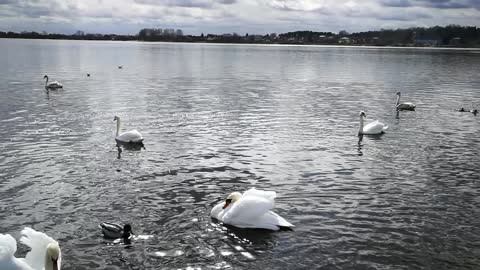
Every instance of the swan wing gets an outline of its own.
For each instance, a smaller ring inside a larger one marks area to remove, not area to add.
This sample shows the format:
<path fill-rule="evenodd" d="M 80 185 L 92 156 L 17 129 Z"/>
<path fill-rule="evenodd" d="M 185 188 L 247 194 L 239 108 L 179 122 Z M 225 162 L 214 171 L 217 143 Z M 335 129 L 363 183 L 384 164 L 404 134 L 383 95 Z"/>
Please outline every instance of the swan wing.
<path fill-rule="evenodd" d="M 54 81 L 47 84 L 48 89 L 49 88 L 63 88 L 63 85 L 60 83 L 56 81 Z"/>
<path fill-rule="evenodd" d="M 7 234 L 0 234 L 0 262 L 2 262 L 7 259 L 11 259 L 14 255 L 17 249 L 16 241 L 11 235 Z"/>
<path fill-rule="evenodd" d="M 218 220 L 221 220 L 220 213 L 222 212 L 224 204 L 226 203 L 222 202 L 213 207 L 211 211 L 210 216 Z"/>
<path fill-rule="evenodd" d="M 379 134 L 383 132 L 385 127 L 385 131 L 388 127 L 389 126 L 384 126 L 386 125 L 382 123 L 377 120 L 375 121 L 370 123 L 363 127 L 363 133 L 367 135 Z"/>
<path fill-rule="evenodd" d="M 415 109 L 416 105 L 412 103 L 408 102 L 404 103 L 402 103 L 397 105 L 397 109 L 400 110 L 410 110 Z"/>
<path fill-rule="evenodd" d="M 255 228 L 261 228 L 273 230 L 279 230 L 281 226 L 282 227 L 287 227 L 291 228 L 295 226 L 294 225 L 287 221 L 282 217 L 272 211 L 268 211 L 267 213 L 263 215 L 256 221 L 255 222 Z"/>
<path fill-rule="evenodd" d="M 35 270 L 27 264 L 24 259 L 18 259 L 13 256 L 16 251 L 17 247 L 16 241 L 11 235 L 7 234 L 0 234 L 0 270 Z"/>
<path fill-rule="evenodd" d="M 248 196 L 264 198 L 270 201 L 274 202 L 274 200 L 276 197 L 276 192 L 274 191 L 265 191 L 253 188 L 250 189 L 244 192 L 242 196 L 244 197 L 248 197 Z"/>
<path fill-rule="evenodd" d="M 51 243 L 59 243 L 44 233 L 36 231 L 26 226 L 21 232 L 22 236 L 19 241 L 32 249 L 28 252 L 25 258 L 25 260 L 32 268 L 37 269 L 43 269 L 45 262 L 45 257 L 47 246 Z M 61 255 L 58 260 L 61 266 Z"/>
<path fill-rule="evenodd" d="M 254 196 L 246 196 L 235 202 L 232 206 L 228 208 L 224 215 L 223 214 L 222 220 L 224 223 L 240 227 L 252 227 L 250 225 L 254 225 L 256 220 L 273 208 L 274 202 L 265 198 Z"/>
<path fill-rule="evenodd" d="M 116 139 L 122 142 L 139 142 L 143 141 L 143 137 L 139 131 L 135 130 L 132 130 L 121 133 L 118 137 L 117 135 Z"/>

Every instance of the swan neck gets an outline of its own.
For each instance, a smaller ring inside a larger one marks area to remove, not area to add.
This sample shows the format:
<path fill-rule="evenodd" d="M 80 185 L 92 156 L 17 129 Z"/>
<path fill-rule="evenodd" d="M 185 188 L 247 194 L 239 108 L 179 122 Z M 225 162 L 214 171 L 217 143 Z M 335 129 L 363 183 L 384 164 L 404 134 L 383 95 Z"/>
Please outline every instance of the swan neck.
<path fill-rule="evenodd" d="M 363 116 L 360 116 L 360 121 L 359 134 L 363 134 L 364 121 Z"/>
<path fill-rule="evenodd" d="M 49 80 L 48 76 L 46 76 L 45 80 L 46 78 L 45 85 L 47 85 Z"/>
<path fill-rule="evenodd" d="M 46 253 L 45 256 L 45 262 L 44 269 L 47 270 L 53 270 L 58 268 L 54 268 L 53 262 L 52 260 L 48 254 L 48 252 L 44 252 Z"/>
<path fill-rule="evenodd" d="M 397 99 L 396 104 L 398 107 L 400 99 L 400 95 L 397 95 Z"/>
<path fill-rule="evenodd" d="M 119 136 L 121 127 L 121 121 L 119 117 L 117 120 L 116 135 L 117 136 Z"/>

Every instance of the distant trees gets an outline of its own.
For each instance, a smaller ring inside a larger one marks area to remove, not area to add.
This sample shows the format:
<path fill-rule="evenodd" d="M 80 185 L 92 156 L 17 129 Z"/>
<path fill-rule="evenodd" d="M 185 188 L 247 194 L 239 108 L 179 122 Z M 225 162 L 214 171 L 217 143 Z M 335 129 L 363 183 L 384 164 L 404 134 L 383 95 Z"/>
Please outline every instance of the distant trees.
<path fill-rule="evenodd" d="M 166 29 L 156 28 L 145 28 L 140 30 L 138 34 L 138 38 L 139 40 L 150 41 L 183 41 L 182 39 L 183 35 L 183 31 L 180 29 L 164 28 Z"/>
<path fill-rule="evenodd" d="M 343 30 L 337 34 L 330 32 L 298 31 L 279 34 L 274 33 L 263 35 L 245 33 L 244 37 L 236 33 L 214 34 L 205 34 L 203 33 L 199 36 L 189 35 L 185 35 L 181 29 L 165 28 L 147 28 L 141 29 L 137 35 L 93 34 L 84 32 L 80 30 L 71 35 L 30 32 L 23 32 L 19 33 L 11 32 L 0 32 L 0 38 L 54 39 L 93 40 L 129 40 L 152 41 L 193 42 L 234 43 L 261 43 L 266 44 L 270 43 L 289 44 L 339 44 L 385 46 L 438 46 L 461 47 L 480 47 L 480 28 L 473 26 L 449 25 L 445 27 L 438 26 L 427 28 L 389 29 L 383 29 L 376 31 L 359 32 L 350 34 Z"/>

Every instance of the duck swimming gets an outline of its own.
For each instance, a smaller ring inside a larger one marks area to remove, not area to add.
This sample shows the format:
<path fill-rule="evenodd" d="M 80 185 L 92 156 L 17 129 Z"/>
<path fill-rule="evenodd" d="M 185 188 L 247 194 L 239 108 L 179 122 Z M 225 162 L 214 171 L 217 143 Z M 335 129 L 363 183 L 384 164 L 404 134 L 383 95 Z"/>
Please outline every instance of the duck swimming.
<path fill-rule="evenodd" d="M 105 238 L 115 239 L 119 238 L 128 239 L 133 235 L 132 228 L 130 224 L 126 224 L 122 227 L 120 224 L 105 222 L 99 225 L 99 226 L 102 230 L 102 234 L 103 234 Z"/>

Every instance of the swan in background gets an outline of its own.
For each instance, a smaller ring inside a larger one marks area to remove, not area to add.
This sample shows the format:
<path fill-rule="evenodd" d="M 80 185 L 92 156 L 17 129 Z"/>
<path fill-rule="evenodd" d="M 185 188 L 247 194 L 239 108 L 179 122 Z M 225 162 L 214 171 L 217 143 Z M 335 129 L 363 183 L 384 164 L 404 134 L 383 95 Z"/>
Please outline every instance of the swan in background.
<path fill-rule="evenodd" d="M 364 118 L 366 118 L 366 116 L 365 112 L 361 111 L 359 115 L 360 115 L 360 126 L 358 134 L 359 136 L 364 135 L 372 135 L 381 134 L 388 129 L 388 128 L 389 127 L 382 123 L 377 120 L 364 126 Z"/>
<path fill-rule="evenodd" d="M 415 110 L 416 105 L 410 102 L 400 103 L 401 92 L 397 92 L 396 94 L 397 96 L 396 106 L 396 110 Z"/>
<path fill-rule="evenodd" d="M 45 234 L 27 227 L 21 232 L 22 236 L 19 241 L 32 249 L 27 253 L 25 258 L 16 258 L 14 257 L 17 247 L 16 241 L 10 234 L 0 234 L 0 270 L 60 270 L 61 262 L 61 251 L 58 242 Z"/>
<path fill-rule="evenodd" d="M 141 143 L 144 139 L 140 132 L 136 130 L 132 130 L 120 133 L 121 127 L 121 121 L 120 117 L 116 116 L 115 116 L 113 120 L 113 121 L 117 121 L 116 140 L 120 142 L 127 143 Z"/>
<path fill-rule="evenodd" d="M 115 239 L 120 238 L 129 239 L 133 234 L 131 225 L 127 224 L 123 226 L 119 225 L 120 224 L 104 222 L 99 225 L 99 226 L 102 230 L 102 234 L 105 236 L 103 237 Z"/>
<path fill-rule="evenodd" d="M 274 230 L 278 230 L 282 228 L 291 228 L 295 226 L 293 225 L 277 214 L 271 211 L 274 206 L 274 199 L 276 196 L 276 192 L 259 190 L 252 188 L 242 194 L 238 192 L 234 192 L 229 195 L 225 201 L 218 204 L 212 209 L 210 215 L 214 218 L 226 224 L 241 228 L 254 228 Z"/>
<path fill-rule="evenodd" d="M 48 80 L 49 82 L 49 77 L 46 75 L 45 74 L 44 79 L 46 79 L 45 84 L 45 88 L 50 89 L 64 88 L 62 87 L 64 86 L 60 83 L 56 81 L 50 82 L 49 84 Z"/>

